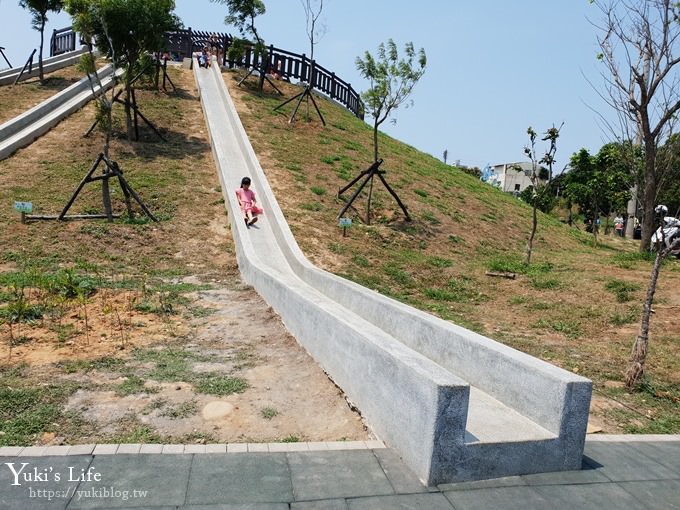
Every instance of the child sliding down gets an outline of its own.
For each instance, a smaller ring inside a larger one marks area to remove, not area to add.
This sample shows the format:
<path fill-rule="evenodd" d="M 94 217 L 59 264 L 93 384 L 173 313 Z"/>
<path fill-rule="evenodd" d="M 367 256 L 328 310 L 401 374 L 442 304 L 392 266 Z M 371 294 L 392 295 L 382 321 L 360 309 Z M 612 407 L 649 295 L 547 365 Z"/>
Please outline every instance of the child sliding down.
<path fill-rule="evenodd" d="M 248 177 L 244 177 L 241 181 L 241 187 L 235 192 L 242 212 L 243 213 L 245 222 L 248 227 L 257 222 L 258 215 L 263 211 L 255 205 L 256 201 L 255 193 L 250 189 L 251 179 Z"/>

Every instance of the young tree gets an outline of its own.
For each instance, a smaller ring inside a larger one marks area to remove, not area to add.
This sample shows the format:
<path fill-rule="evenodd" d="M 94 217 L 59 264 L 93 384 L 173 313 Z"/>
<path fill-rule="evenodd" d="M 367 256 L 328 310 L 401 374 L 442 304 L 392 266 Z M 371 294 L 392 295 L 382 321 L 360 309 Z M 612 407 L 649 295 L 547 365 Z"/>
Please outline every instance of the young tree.
<path fill-rule="evenodd" d="M 264 14 L 266 10 L 263 0 L 211 0 L 211 2 L 227 5 L 228 14 L 225 18 L 225 24 L 232 25 L 238 29 L 242 36 L 251 35 L 255 40 L 255 51 L 261 55 L 262 68 L 259 69 L 260 77 L 258 87 L 261 91 L 264 86 L 265 74 L 269 68 L 268 55 L 266 49 L 264 40 L 260 37 L 255 25 L 255 21 L 256 17 Z M 236 43 L 234 47 L 240 51 L 244 42 L 242 41 Z"/>
<path fill-rule="evenodd" d="M 361 94 L 362 99 L 369 114 L 373 119 L 373 128 L 374 162 L 378 162 L 378 128 L 390 115 L 392 111 L 396 109 L 407 100 L 415 85 L 424 74 L 427 61 L 423 47 L 416 53 L 412 42 L 406 43 L 404 48 L 405 58 L 399 59 L 397 47 L 393 40 L 389 39 L 386 44 L 381 43 L 377 49 L 377 59 L 366 50 L 364 58 L 356 57 L 356 66 L 361 75 L 370 81 L 370 88 Z"/>
<path fill-rule="evenodd" d="M 97 72 L 95 58 L 91 46 L 88 46 L 89 51 L 81 57 L 79 66 L 88 76 L 91 90 L 96 102 L 96 116 L 99 127 L 104 134 L 104 144 L 102 152 L 108 158 L 113 123 L 112 114 L 113 99 L 115 96 L 116 82 L 111 89 L 111 100 L 107 99 L 106 92 L 96 96 L 94 85 L 96 81 L 101 90 L 102 85 Z M 65 0 L 65 9 L 72 17 L 73 28 L 88 40 L 93 40 L 96 32 L 95 25 L 100 26 L 105 32 L 105 27 L 100 21 L 95 23 L 99 16 L 99 12 L 89 0 Z M 113 59 L 113 75 L 116 75 L 116 60 Z"/>
<path fill-rule="evenodd" d="M 314 47 L 325 34 L 327 27 L 323 24 L 317 25 L 318 21 L 323 10 L 323 0 L 300 0 L 306 16 L 306 30 L 308 38 L 310 42 L 310 60 L 314 60 Z"/>
<path fill-rule="evenodd" d="M 605 99 L 618 114 L 624 131 L 628 131 L 626 139 L 637 138 L 644 151 L 644 166 L 642 204 L 643 208 L 641 251 L 647 251 L 655 227 L 654 210 L 664 170 L 657 162 L 658 146 L 671 135 L 680 105 L 680 84 L 677 77 L 676 65 L 680 62 L 680 57 L 677 53 L 678 38 L 680 34 L 680 5 L 675 0 L 591 0 L 603 14 L 603 24 L 599 28 L 603 35 L 597 39 L 601 52 L 599 57 L 605 66 Z"/>
<path fill-rule="evenodd" d="M 649 334 L 653 300 L 656 290 L 659 275 L 663 260 L 674 250 L 680 248 L 680 238 L 676 238 L 674 242 L 666 247 L 664 238 L 658 240 L 656 248 L 657 252 L 651 272 L 645 300 L 643 306 L 643 310 L 639 332 L 635 340 L 632 350 L 630 364 L 625 374 L 625 383 L 627 388 L 631 389 L 641 382 L 643 378 L 648 348 Z M 667 210 L 666 206 L 658 206 L 655 211 L 659 217 L 659 225 L 662 226 L 663 222 L 663 217 Z"/>
<path fill-rule="evenodd" d="M 39 65 L 39 78 L 42 83 L 44 81 L 43 64 L 44 31 L 45 25 L 48 20 L 47 15 L 48 12 L 59 12 L 63 7 L 63 0 L 20 0 L 19 5 L 23 8 L 27 9 L 31 12 L 33 28 L 40 32 L 40 44 L 38 57 Z"/>
<path fill-rule="evenodd" d="M 173 12 L 175 5 L 174 0 L 67 0 L 67 11 L 84 26 L 88 27 L 94 37 L 96 45 L 100 50 L 113 60 L 114 64 L 125 69 L 125 107 L 127 136 L 131 141 L 134 137 L 134 132 L 131 109 L 132 101 L 132 82 L 140 57 L 145 53 L 159 50 L 163 46 L 165 33 L 176 29 L 180 24 L 179 20 Z"/>
<path fill-rule="evenodd" d="M 549 141 L 549 146 L 545 153 L 539 158 L 536 152 L 536 142 L 537 134 L 531 126 L 526 130 L 529 137 L 529 145 L 524 148 L 525 155 L 529 157 L 532 165 L 530 177 L 532 184 L 533 195 L 530 202 L 532 206 L 532 226 L 526 250 L 525 264 L 529 265 L 531 261 L 534 240 L 538 224 L 538 213 L 539 207 L 542 202 L 542 198 L 549 188 L 548 184 L 552 178 L 553 174 L 553 168 L 555 161 L 555 155 L 557 148 L 557 141 L 561 127 L 557 128 L 554 126 L 547 130 L 541 141 Z M 546 165 L 548 172 L 546 180 L 541 179 L 541 165 Z"/>

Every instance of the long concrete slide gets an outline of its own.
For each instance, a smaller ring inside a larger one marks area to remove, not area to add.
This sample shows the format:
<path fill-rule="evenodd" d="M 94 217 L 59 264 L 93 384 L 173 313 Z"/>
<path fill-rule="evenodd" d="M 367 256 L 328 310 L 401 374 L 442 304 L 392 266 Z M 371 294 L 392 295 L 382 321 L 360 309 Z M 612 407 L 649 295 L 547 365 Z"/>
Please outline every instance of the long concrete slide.
<path fill-rule="evenodd" d="M 217 65 L 207 69 L 193 66 L 233 234 L 241 274 L 280 315 L 288 329 L 356 405 L 374 432 L 389 446 L 397 450 L 407 464 L 428 484 L 543 472 L 580 469 L 592 388 L 590 381 L 338 277 L 311 265 L 298 247 L 243 128 Z M 244 224 L 234 192 L 243 176 L 249 176 L 265 214 L 250 230 Z"/>
<path fill-rule="evenodd" d="M 44 73 L 50 73 L 68 66 L 78 63 L 82 54 L 86 52 L 88 47 L 84 46 L 79 49 L 56 56 L 47 58 L 43 60 L 43 69 Z M 30 72 L 27 71 L 22 74 L 23 65 L 19 67 L 7 69 L 0 71 L 0 85 L 4 85 L 13 84 L 21 73 L 20 82 L 39 75 L 39 70 L 37 58 L 36 56 L 32 68 Z"/>
<path fill-rule="evenodd" d="M 17 150 L 29 144 L 48 131 L 64 118 L 76 111 L 93 98 L 92 88 L 88 78 L 86 77 L 20 115 L 0 125 L 0 161 L 8 157 Z M 97 71 L 101 85 L 94 84 L 94 93 L 97 95 L 111 87 L 113 83 L 113 68 L 110 64 Z M 117 69 L 117 76 L 122 75 L 122 69 Z"/>

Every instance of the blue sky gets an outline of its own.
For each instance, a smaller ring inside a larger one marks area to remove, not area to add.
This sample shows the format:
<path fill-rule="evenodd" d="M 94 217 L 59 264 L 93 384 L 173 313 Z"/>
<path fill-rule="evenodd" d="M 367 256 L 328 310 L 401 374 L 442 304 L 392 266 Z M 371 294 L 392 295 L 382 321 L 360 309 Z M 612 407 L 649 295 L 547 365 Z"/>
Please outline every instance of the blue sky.
<path fill-rule="evenodd" d="M 482 2 L 455 0 L 422 1 L 414 8 L 415 2 L 403 0 L 326 0 L 321 18 L 328 30 L 315 49 L 316 60 L 362 91 L 368 86 L 356 70 L 354 61 L 367 50 L 374 52 L 380 42 L 392 37 L 401 49 L 406 40 L 426 49 L 428 60 L 427 71 L 414 90 L 412 107 L 395 111 L 396 124 L 382 124 L 383 130 L 406 143 L 440 158 L 444 150 L 448 149 L 448 161 L 474 166 L 524 160 L 523 148 L 527 141 L 526 128 L 530 125 L 541 133 L 553 124 L 564 124 L 558 146 L 556 169 L 562 169 L 573 152 L 583 147 L 595 152 L 612 137 L 600 127 L 595 108 L 608 118 L 614 116 L 585 78 L 601 88 L 603 81 L 597 59 L 597 31 L 587 19 L 598 20 L 598 11 L 586 0 L 489 0 Z M 295 52 L 310 52 L 300 0 L 264 0 L 268 10 L 255 24 L 267 43 Z M 18 0 L 0 0 L 0 42 L 13 65 L 22 65 L 39 40 L 38 33 L 31 30 L 29 13 L 18 7 Z M 233 27 L 224 26 L 225 7 L 205 0 L 176 0 L 176 12 L 189 28 L 236 33 Z M 68 16 L 63 13 L 51 17 L 47 31 L 71 25 Z"/>

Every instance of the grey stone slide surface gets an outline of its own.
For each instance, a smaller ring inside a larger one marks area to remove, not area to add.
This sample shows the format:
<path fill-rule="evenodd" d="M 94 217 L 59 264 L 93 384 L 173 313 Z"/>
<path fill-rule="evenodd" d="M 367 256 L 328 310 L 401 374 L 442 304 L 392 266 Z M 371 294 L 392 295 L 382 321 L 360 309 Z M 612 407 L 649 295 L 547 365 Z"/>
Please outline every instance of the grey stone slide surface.
<path fill-rule="evenodd" d="M 0 125 L 0 161 L 10 156 L 17 150 L 28 145 L 48 131 L 66 117 L 79 109 L 93 98 L 93 92 L 88 78 L 86 77 L 20 115 Z M 97 72 L 102 86 L 94 85 L 94 93 L 98 95 L 113 85 L 113 67 L 109 65 L 102 68 Z M 117 76 L 122 75 L 122 70 L 117 69 Z"/>
<path fill-rule="evenodd" d="M 85 46 L 77 50 L 53 57 L 47 58 L 43 60 L 43 69 L 44 73 L 49 73 L 77 63 L 81 55 L 88 50 Z M 6 69 L 0 72 L 0 85 L 4 85 L 13 84 L 21 72 L 23 65 L 21 67 Z M 39 70 L 37 60 L 35 56 L 35 61 L 30 72 L 27 70 L 21 75 L 20 82 L 39 75 Z"/>
<path fill-rule="evenodd" d="M 288 329 L 356 405 L 374 432 L 389 446 L 397 450 L 407 464 L 427 484 L 576 469 L 581 465 L 592 385 L 590 381 L 396 301 L 312 266 L 299 249 L 241 124 L 217 64 L 208 69 L 194 69 L 236 247 L 241 274 L 280 315 Z M 254 227 L 246 228 L 235 194 L 243 176 L 249 176 L 265 215 Z"/>

